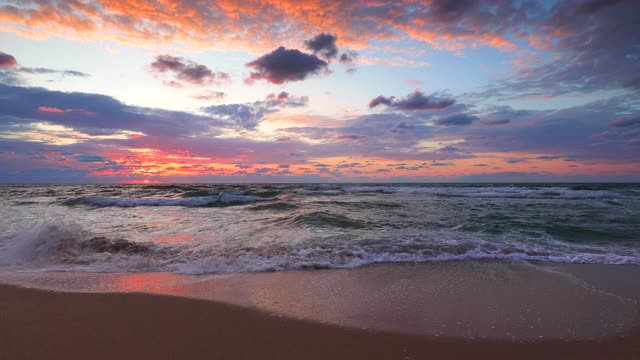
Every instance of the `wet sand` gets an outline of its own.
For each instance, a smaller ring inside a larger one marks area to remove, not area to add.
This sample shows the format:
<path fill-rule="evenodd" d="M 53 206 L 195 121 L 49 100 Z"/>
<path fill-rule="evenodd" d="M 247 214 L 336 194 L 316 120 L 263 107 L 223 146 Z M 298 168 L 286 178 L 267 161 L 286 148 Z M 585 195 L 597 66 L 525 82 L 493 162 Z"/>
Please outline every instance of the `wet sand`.
<path fill-rule="evenodd" d="M 637 359 L 640 355 L 640 332 L 636 330 L 624 336 L 590 341 L 541 341 L 530 343 L 517 343 L 505 341 L 471 341 L 348 329 L 335 326 L 274 316 L 259 311 L 222 303 L 193 299 L 143 294 L 98 294 L 64 293 L 0 286 L 0 359 L 165 359 L 169 358 L 184 359 L 210 358 L 219 359 L 421 359 L 429 358 L 448 359 L 470 358 L 511 359 L 570 358 L 593 359 L 611 358 L 620 359 Z"/>
<path fill-rule="evenodd" d="M 216 276 L 185 276 L 162 273 L 136 274 L 72 274 L 66 273 L 24 274 L 14 277 L 0 274 L 0 282 L 77 292 L 65 292 L 0 285 L 0 359 L 130 358 L 134 359 L 197 358 L 228 359 L 456 359 L 460 358 L 521 359 L 559 358 L 602 359 L 640 359 L 640 287 L 637 283 L 640 267 L 633 266 L 514 264 L 490 262 L 432 264 L 389 264 L 358 269 Z"/>

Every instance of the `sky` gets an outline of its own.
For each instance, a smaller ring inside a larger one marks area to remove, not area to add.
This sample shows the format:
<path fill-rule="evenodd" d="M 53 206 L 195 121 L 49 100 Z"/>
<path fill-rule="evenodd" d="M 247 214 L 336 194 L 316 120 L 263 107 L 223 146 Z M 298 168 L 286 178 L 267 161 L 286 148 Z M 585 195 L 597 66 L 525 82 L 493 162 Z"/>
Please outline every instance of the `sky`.
<path fill-rule="evenodd" d="M 531 0 L 276 0 L 149 0 L 0 0 L 0 183 L 409 182 L 640 182 L 640 2 L 636 0 L 535 1 Z"/>

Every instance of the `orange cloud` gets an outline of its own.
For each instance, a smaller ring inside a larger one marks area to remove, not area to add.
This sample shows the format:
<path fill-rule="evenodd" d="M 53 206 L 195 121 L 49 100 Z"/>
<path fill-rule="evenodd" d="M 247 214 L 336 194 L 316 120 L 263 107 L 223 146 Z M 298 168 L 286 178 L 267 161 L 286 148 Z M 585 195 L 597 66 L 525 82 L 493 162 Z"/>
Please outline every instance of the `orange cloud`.
<path fill-rule="evenodd" d="M 38 107 L 38 110 L 42 112 L 55 113 L 63 113 L 70 110 L 63 110 L 55 107 L 51 107 L 42 106 Z"/>
<path fill-rule="evenodd" d="M 94 1 L 80 0 L 71 2 L 53 0 L 45 2 L 30 2 L 29 6 L 5 5 L 0 12 L 0 28 L 24 36 L 41 38 L 58 37 L 79 41 L 101 42 L 107 40 L 138 47 L 176 47 L 197 50 L 242 50 L 259 55 L 278 46 L 299 47 L 304 40 L 320 32 L 329 31 L 337 35 L 341 46 L 363 48 L 372 40 L 390 40 L 400 38 L 402 34 L 427 43 L 434 47 L 456 51 L 466 47 L 483 45 L 505 50 L 515 49 L 515 45 L 501 34 L 503 26 L 486 26 L 486 20 L 479 16 L 459 24 L 430 14 L 431 1 L 303 0 L 282 0 L 276 1 L 254 0 L 224 0 L 213 2 L 178 0 L 98 0 Z"/>
<path fill-rule="evenodd" d="M 95 113 L 87 111 L 88 110 L 78 109 L 62 109 L 55 107 L 40 106 L 38 109 L 39 111 L 47 113 L 55 113 L 53 114 L 62 113 L 81 113 L 85 115 L 95 115 Z"/>

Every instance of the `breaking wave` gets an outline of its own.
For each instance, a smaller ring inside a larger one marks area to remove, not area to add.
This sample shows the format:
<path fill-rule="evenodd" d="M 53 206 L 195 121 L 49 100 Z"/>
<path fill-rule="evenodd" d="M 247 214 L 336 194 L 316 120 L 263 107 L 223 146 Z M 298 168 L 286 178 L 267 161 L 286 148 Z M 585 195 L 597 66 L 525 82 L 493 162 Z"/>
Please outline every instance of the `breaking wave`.
<path fill-rule="evenodd" d="M 60 223 L 48 223 L 18 234 L 12 241 L 13 247 L 0 258 L 0 264 L 25 270 L 54 271 L 133 272 L 146 271 L 166 271 L 189 274 L 232 273 L 337 268 L 353 268 L 377 263 L 400 262 L 430 262 L 474 260 L 540 261 L 568 263 L 640 264 L 640 249 L 622 244 L 595 245 L 573 244 L 559 241 L 549 237 L 523 240 L 520 233 L 517 237 L 512 235 L 490 241 L 455 232 L 445 233 L 427 233 L 399 238 L 382 236 L 376 239 L 354 239 L 350 236 L 338 236 L 293 244 L 277 243 L 268 243 L 257 246 L 230 245 L 207 247 L 196 245 L 164 246 L 154 243 L 136 242 L 93 235 L 74 224 Z M 437 234 L 441 240 L 435 240 Z"/>
<path fill-rule="evenodd" d="M 15 236 L 8 249 L 0 255 L 0 264 L 5 265 L 35 267 L 53 270 L 64 270 L 73 269 L 78 270 L 101 271 L 109 270 L 117 271 L 147 270 L 147 265 L 153 262 L 153 257 L 160 255 L 166 256 L 169 252 L 161 249 L 157 244 L 130 242 L 124 239 L 110 239 L 99 236 L 93 236 L 77 225 L 60 222 L 51 222 L 25 231 Z"/>
<path fill-rule="evenodd" d="M 375 263 L 479 260 L 532 261 L 615 264 L 640 264 L 640 217 L 640 186 L 631 184 L 539 184 L 517 185 L 357 184 L 228 185 L 195 184 L 159 186 L 92 185 L 3 186 L 0 190 L 4 204 L 0 209 L 0 271 L 76 271 L 109 272 L 164 271 L 182 273 L 223 273 L 328 268 L 350 268 Z"/>

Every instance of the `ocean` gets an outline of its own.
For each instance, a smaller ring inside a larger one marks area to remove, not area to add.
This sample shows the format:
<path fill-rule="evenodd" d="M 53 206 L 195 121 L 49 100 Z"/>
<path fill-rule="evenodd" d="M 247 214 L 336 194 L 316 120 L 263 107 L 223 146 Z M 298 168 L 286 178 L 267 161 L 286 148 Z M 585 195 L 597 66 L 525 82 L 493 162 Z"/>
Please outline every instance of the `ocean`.
<path fill-rule="evenodd" d="M 640 184 L 296 184 L 188 185 L 0 185 L 0 272 L 105 272 L 116 273 L 167 272 L 179 274 L 219 274 L 360 267 L 376 263 L 465 261 L 487 259 L 499 261 L 538 261 L 559 263 L 640 264 Z"/>

